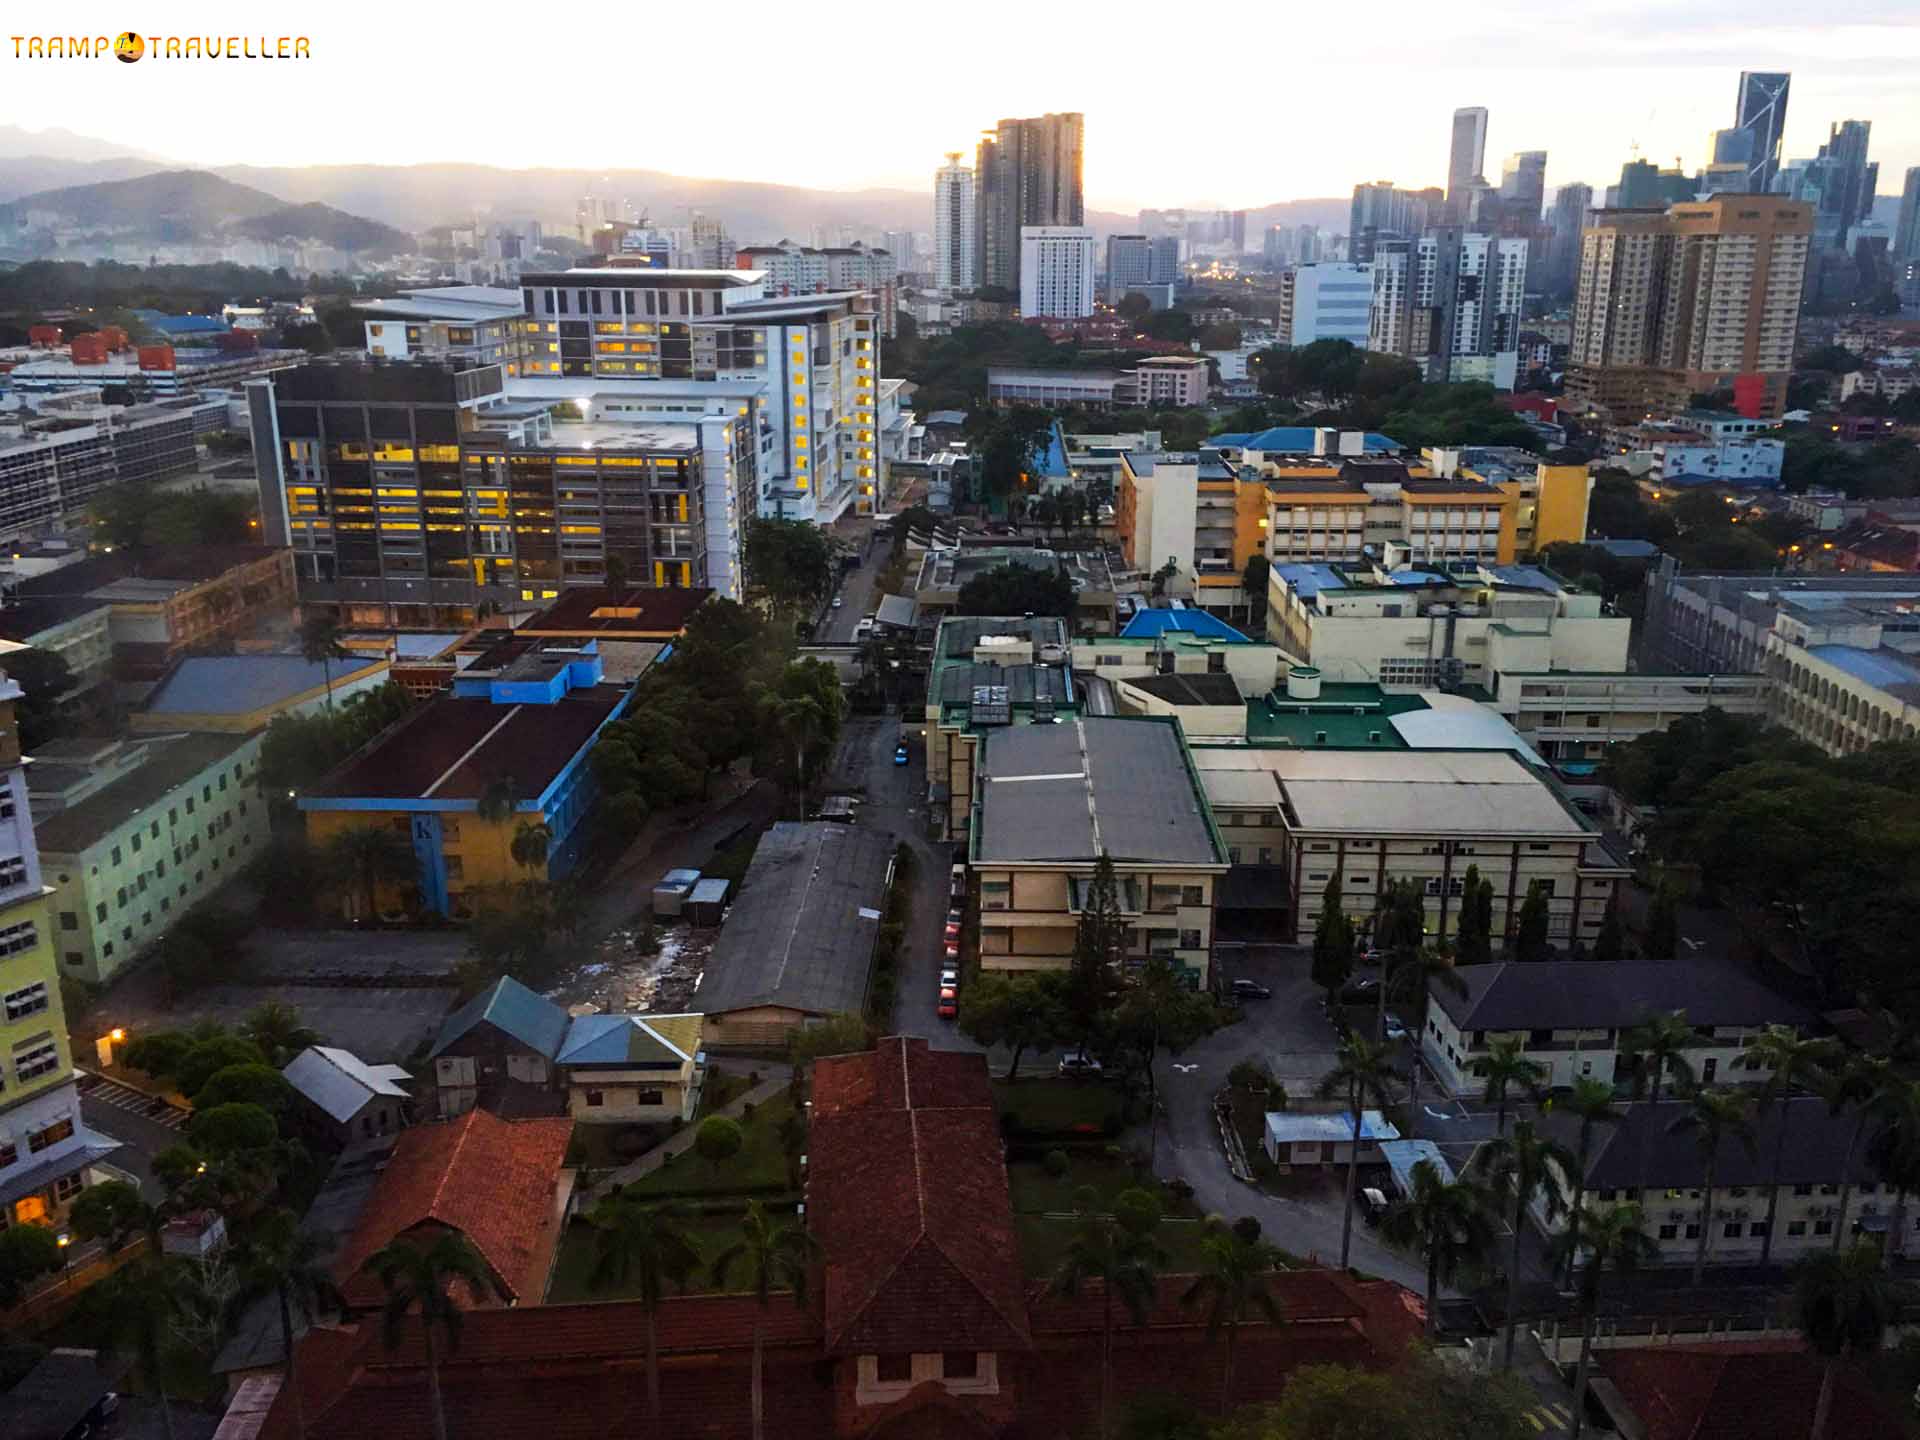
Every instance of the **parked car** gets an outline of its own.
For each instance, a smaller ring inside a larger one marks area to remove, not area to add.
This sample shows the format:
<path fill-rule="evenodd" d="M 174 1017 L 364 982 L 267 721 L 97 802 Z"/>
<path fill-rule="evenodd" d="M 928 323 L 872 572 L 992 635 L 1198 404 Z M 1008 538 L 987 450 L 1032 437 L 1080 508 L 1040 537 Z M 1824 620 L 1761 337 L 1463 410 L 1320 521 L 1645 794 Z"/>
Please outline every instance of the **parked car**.
<path fill-rule="evenodd" d="M 949 965 L 957 965 L 960 955 L 960 948 L 957 940 L 949 939 L 943 945 L 943 958 Z"/>
<path fill-rule="evenodd" d="M 835 610 L 842 608 L 844 602 L 843 597 L 839 595 L 834 595 L 831 601 L 831 608 Z"/>
<path fill-rule="evenodd" d="M 909 758 L 907 746 L 903 743 L 896 746 L 892 762 L 897 766 L 904 766 L 908 764 Z"/>
<path fill-rule="evenodd" d="M 967 894 L 967 886 L 965 866 L 954 866 L 950 873 L 950 900 L 957 905 L 964 902 Z"/>
<path fill-rule="evenodd" d="M 1359 1191 L 1357 1202 L 1366 1223 L 1371 1226 L 1377 1225 L 1385 1215 L 1389 1207 L 1388 1199 L 1382 1191 L 1376 1188 L 1366 1187 Z"/>
<path fill-rule="evenodd" d="M 1404 1022 L 1389 1011 L 1385 1018 L 1385 1032 L 1387 1040 L 1397 1042 L 1408 1039 L 1409 1032 Z"/>
<path fill-rule="evenodd" d="M 1374 1004 L 1378 999 L 1379 981 L 1371 978 L 1362 978 L 1350 981 L 1340 993 L 1339 1000 L 1346 1004 Z"/>
<path fill-rule="evenodd" d="M 1103 1074 L 1100 1062 L 1082 1053 L 1063 1056 L 1058 1063 L 1058 1072 L 1062 1077 L 1073 1078 L 1098 1078 Z"/>
<path fill-rule="evenodd" d="M 856 641 L 868 638 L 873 632 L 875 625 L 874 619 L 864 618 L 856 624 L 853 637 Z"/>
<path fill-rule="evenodd" d="M 951 967 L 943 967 L 940 973 L 939 983 L 942 988 L 952 987 L 957 989 L 959 981 L 959 974 L 957 968 Z"/>
<path fill-rule="evenodd" d="M 1271 989 L 1252 980 L 1241 978 L 1232 981 L 1230 987 L 1230 997 L 1236 1000 L 1263 1000 L 1272 998 Z"/>
<path fill-rule="evenodd" d="M 940 991 L 936 1011 L 938 1018 L 951 1020 L 957 1018 L 957 988 L 949 986 L 943 986 Z"/>
<path fill-rule="evenodd" d="M 949 910 L 946 918 L 949 926 L 957 926 L 961 924 L 963 920 L 963 914 L 962 910 L 956 907 Z"/>

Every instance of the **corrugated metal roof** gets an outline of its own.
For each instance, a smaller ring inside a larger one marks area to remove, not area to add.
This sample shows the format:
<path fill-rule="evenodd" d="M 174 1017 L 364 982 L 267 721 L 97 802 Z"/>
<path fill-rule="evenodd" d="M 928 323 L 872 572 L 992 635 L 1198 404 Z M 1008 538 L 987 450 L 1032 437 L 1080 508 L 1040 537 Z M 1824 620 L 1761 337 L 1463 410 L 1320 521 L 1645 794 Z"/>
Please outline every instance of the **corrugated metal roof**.
<path fill-rule="evenodd" d="M 499 979 L 492 988 L 471 1000 L 444 1023 L 429 1058 L 438 1055 L 484 1019 L 549 1060 L 555 1057 L 567 1031 L 569 1017 L 560 1007 L 509 976 Z"/>
<path fill-rule="evenodd" d="M 1303 1142 L 1351 1142 L 1354 1132 L 1351 1115 L 1345 1111 L 1332 1113 L 1269 1112 L 1266 1116 L 1266 1132 L 1270 1142 L 1287 1144 Z M 1362 1110 L 1360 1133 L 1362 1140 L 1398 1140 L 1401 1134 L 1379 1110 Z"/>
<path fill-rule="evenodd" d="M 1203 638 L 1251 644 L 1248 636 L 1206 611 L 1197 609 L 1146 609 L 1137 612 L 1121 632 L 1121 638 L 1153 637 L 1168 632 L 1190 633 Z"/>
<path fill-rule="evenodd" d="M 698 1046 L 702 1017 L 694 1014 L 655 1017 L 636 1014 L 597 1014 L 575 1017 L 570 1023 L 555 1062 L 561 1065 L 678 1064 L 691 1060 Z"/>
<path fill-rule="evenodd" d="M 1684 1012 L 1690 1024 L 1744 1026 L 1805 1023 L 1811 1018 L 1803 1008 L 1730 965 L 1700 961 L 1616 962 L 1549 961 L 1528 963 L 1502 962 L 1457 967 L 1453 973 L 1466 986 L 1465 994 L 1436 985 L 1435 999 L 1460 1028 L 1511 1032 L 1520 1030 L 1628 1028 L 1654 1013 Z"/>
<path fill-rule="evenodd" d="M 397 1081 L 408 1073 L 399 1066 L 369 1065 L 347 1050 L 313 1045 L 294 1057 L 281 1072 L 291 1086 L 340 1124 L 350 1121 L 374 1095 L 407 1099 L 408 1093 Z"/>
<path fill-rule="evenodd" d="M 1232 432 L 1211 436 L 1205 443 L 1208 448 L 1241 448 L 1267 453 L 1310 454 L 1313 450 L 1316 432 L 1313 427 L 1293 426 L 1289 427 L 1274 427 L 1258 432 Z M 1366 432 L 1363 441 L 1366 453 L 1393 453 L 1404 448 L 1391 438 L 1376 432 Z"/>
<path fill-rule="evenodd" d="M 1545 782 L 1511 751 L 1369 750 L 1280 750 L 1255 752 L 1271 761 L 1301 830 L 1365 834 L 1492 835 L 1585 838 L 1593 833 Z"/>
<path fill-rule="evenodd" d="M 296 654 L 238 654 L 183 657 L 160 683 L 144 707 L 149 714 L 242 714 L 285 704 L 306 693 L 323 689 L 330 677 L 335 688 L 365 676 L 387 663 L 384 656 L 358 656 L 324 665 Z"/>

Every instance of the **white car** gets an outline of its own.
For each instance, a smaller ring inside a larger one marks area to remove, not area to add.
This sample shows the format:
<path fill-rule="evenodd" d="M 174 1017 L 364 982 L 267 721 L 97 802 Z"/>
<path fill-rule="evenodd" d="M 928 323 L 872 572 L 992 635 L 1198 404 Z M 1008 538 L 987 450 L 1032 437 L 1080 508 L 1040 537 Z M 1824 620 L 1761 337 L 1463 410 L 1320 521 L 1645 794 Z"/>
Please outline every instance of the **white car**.
<path fill-rule="evenodd" d="M 831 608 L 835 610 L 842 608 L 844 602 L 843 597 L 836 595 L 832 599 L 831 604 Z"/>
<path fill-rule="evenodd" d="M 1390 1012 L 1385 1016 L 1385 1030 L 1386 1038 L 1390 1041 L 1403 1041 L 1408 1038 L 1409 1032 L 1404 1022 Z"/>
<path fill-rule="evenodd" d="M 958 971 L 953 968 L 943 968 L 940 973 L 939 985 L 943 987 L 958 987 Z"/>

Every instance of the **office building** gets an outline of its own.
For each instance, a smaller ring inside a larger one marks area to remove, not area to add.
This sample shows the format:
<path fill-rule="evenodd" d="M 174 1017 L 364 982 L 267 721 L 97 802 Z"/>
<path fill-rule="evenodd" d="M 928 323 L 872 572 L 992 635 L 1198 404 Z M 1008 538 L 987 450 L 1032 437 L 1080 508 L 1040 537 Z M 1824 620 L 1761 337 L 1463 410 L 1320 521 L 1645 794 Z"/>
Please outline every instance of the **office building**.
<path fill-rule="evenodd" d="M 1465 219 L 1470 198 L 1475 185 L 1484 185 L 1484 160 L 1489 112 L 1483 107 L 1462 107 L 1453 112 L 1445 199 L 1454 220 Z"/>
<path fill-rule="evenodd" d="M 508 376 L 518 375 L 525 357 L 524 314 L 519 290 L 478 286 L 452 286 L 403 290 L 397 298 L 357 300 L 352 308 L 365 318 L 366 349 L 370 357 L 388 360 L 460 360 L 476 364 L 500 364 Z"/>
<path fill-rule="evenodd" d="M 1878 165 L 1868 160 L 1871 125 L 1870 121 L 1846 120 L 1831 125 L 1829 140 L 1819 148 L 1818 159 L 1827 163 L 1819 190 L 1816 229 L 1824 244 L 1831 235 L 1832 246 L 1846 244 L 1846 231 L 1870 218 L 1877 185 Z"/>
<path fill-rule="evenodd" d="M 1082 186 L 1083 116 L 1078 113 L 1060 113 L 1025 119 L 1002 119 L 994 133 L 981 137 L 975 164 L 977 251 L 981 285 L 1016 291 L 1021 289 L 1022 231 L 1028 227 L 1080 227 L 1085 220 Z"/>
<path fill-rule="evenodd" d="M 1194 407 L 1206 404 L 1210 388 L 1208 359 L 1202 355 L 1147 356 L 1133 369 L 1131 386 L 1116 387 L 1116 403 L 1151 410 Z"/>
<path fill-rule="evenodd" d="M 43 748 L 30 775 L 44 864 L 55 884 L 52 903 L 60 916 L 59 942 L 63 972 L 93 984 L 105 983 L 159 940 L 185 913 L 228 882 L 261 853 L 271 830 L 267 806 L 259 790 L 259 753 L 264 731 L 187 733 L 177 731 L 122 740 L 65 740 Z"/>
<path fill-rule="evenodd" d="M 1912 262 L 1920 262 L 1920 165 L 1906 170 L 1901 201 L 1893 234 L 1889 247 L 1889 260 L 1896 268 L 1896 279 L 1902 267 Z"/>
<path fill-rule="evenodd" d="M 1412 359 L 1430 380 L 1480 380 L 1511 390 L 1517 376 L 1519 331 L 1523 313 L 1529 245 L 1527 238 L 1465 232 L 1455 227 L 1433 228 L 1417 240 L 1382 242 L 1372 264 L 1373 291 L 1366 348 Z"/>
<path fill-rule="evenodd" d="M 1557 297 L 1571 296 L 1578 273 L 1582 230 L 1593 201 L 1592 188 L 1582 182 L 1560 187 L 1556 192 L 1549 218 L 1549 253 L 1543 283 L 1548 292 Z"/>
<path fill-rule="evenodd" d="M 801 246 L 789 239 L 773 245 L 742 247 L 733 257 L 740 269 L 763 274 L 767 295 L 784 297 L 861 292 L 871 297 L 874 312 L 881 322 L 880 334 L 891 337 L 897 308 L 896 268 L 891 253 L 860 244 L 816 248 Z"/>
<path fill-rule="evenodd" d="M 1619 182 L 1612 192 L 1608 207 L 1621 209 L 1660 208 L 1696 198 L 1696 178 L 1677 168 L 1662 169 L 1652 162 L 1636 159 L 1623 164 Z"/>
<path fill-rule="evenodd" d="M 977 284 L 977 203 L 975 171 L 962 163 L 960 152 L 949 152 L 944 165 L 935 172 L 933 232 L 934 254 L 934 286 L 943 296 L 973 290 Z"/>
<path fill-rule="evenodd" d="M 1694 394 L 1731 386 L 1735 408 L 1752 419 L 1783 414 L 1813 223 L 1811 207 L 1798 202 L 1729 194 L 1656 211 L 1600 210 L 1583 236 L 1566 391 L 1570 409 L 1619 417 L 1676 413 L 1687 408 Z"/>
<path fill-rule="evenodd" d="M 1298 348 L 1322 340 L 1344 340 L 1362 349 L 1367 345 L 1374 281 L 1370 264 L 1321 262 L 1294 266 L 1281 274 L 1276 344 Z"/>
<path fill-rule="evenodd" d="M 1749 166 L 1747 193 L 1765 193 L 1771 190 L 1779 168 L 1791 77 L 1789 73 L 1761 72 L 1741 72 L 1737 97 L 1735 127 L 1751 136 L 1745 160 Z"/>
<path fill-rule="evenodd" d="M 115 485 L 153 482 L 192 472 L 198 463 L 197 436 L 226 424 L 226 402 L 179 397 L 126 407 L 51 408 L 16 425 L 0 424 L 0 541 L 58 529 L 62 521 L 77 521 L 101 492 Z"/>
<path fill-rule="evenodd" d="M 1117 234 L 1108 236 L 1105 261 L 1106 297 L 1111 305 L 1126 295 L 1129 286 L 1149 284 L 1151 280 L 1153 241 L 1143 234 Z"/>
<path fill-rule="evenodd" d="M 1505 161 L 1500 188 L 1500 197 L 1507 216 L 1530 225 L 1539 220 L 1544 204 L 1547 151 L 1527 151 L 1514 153 Z"/>
<path fill-rule="evenodd" d="M 35 829 L 15 710 L 24 693 L 16 681 L 0 675 L 0 1230 L 18 1224 L 61 1225 L 73 1201 L 90 1183 L 107 1177 L 91 1168 L 119 1149 L 115 1142 L 85 1128 L 61 992 L 62 967 L 58 962 L 69 915 L 56 930 Z"/>
<path fill-rule="evenodd" d="M 1400 190 L 1387 180 L 1355 186 L 1351 202 L 1347 259 L 1351 263 L 1363 264 L 1370 261 L 1378 240 L 1417 238 L 1429 225 L 1440 222 L 1445 196 L 1441 189 L 1431 188 L 1415 191 Z"/>
<path fill-rule="evenodd" d="M 1022 317 L 1088 318 L 1093 314 L 1095 293 L 1095 244 L 1092 231 L 1082 226 L 1029 226 L 1020 229 L 1019 287 Z"/>

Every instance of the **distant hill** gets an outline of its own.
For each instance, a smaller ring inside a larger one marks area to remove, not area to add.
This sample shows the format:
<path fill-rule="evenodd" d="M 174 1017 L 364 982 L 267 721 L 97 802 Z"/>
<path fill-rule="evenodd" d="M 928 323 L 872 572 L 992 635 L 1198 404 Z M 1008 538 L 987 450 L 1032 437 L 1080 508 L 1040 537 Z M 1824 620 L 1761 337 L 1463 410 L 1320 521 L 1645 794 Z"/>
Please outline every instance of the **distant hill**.
<path fill-rule="evenodd" d="M 154 162 L 134 157 L 122 157 L 82 162 L 43 155 L 11 156 L 0 155 L 0 202 L 55 188 L 127 179 L 153 173 L 165 167 Z"/>
<path fill-rule="evenodd" d="M 318 202 L 289 204 L 276 195 L 204 170 L 168 170 L 131 178 L 34 192 L 0 206 L 0 228 L 23 225 L 28 214 L 53 216 L 60 227 L 83 230 L 118 239 L 140 238 L 172 243 L 240 238 L 315 243 L 345 250 L 384 256 L 412 249 L 411 236 L 390 226 Z"/>
<path fill-rule="evenodd" d="M 148 162 L 148 169 L 166 168 L 165 158 L 138 147 L 79 134 L 59 127 L 34 130 L 15 125 L 0 125 L 0 159 L 35 157 L 74 165 L 126 158 Z"/>

